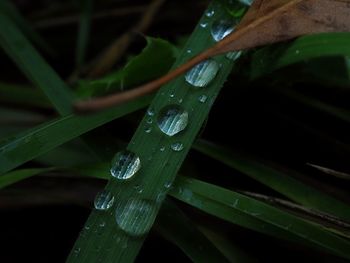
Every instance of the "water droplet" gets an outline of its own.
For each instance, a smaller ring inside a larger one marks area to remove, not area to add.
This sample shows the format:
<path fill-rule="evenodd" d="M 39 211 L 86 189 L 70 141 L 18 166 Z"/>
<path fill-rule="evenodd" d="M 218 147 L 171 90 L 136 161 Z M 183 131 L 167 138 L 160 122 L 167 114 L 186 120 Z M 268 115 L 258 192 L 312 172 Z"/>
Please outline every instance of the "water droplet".
<path fill-rule="evenodd" d="M 147 123 L 149 124 L 152 124 L 153 120 L 151 117 L 147 119 Z"/>
<path fill-rule="evenodd" d="M 116 209 L 116 222 L 119 227 L 120 228 L 127 233 L 134 236 L 138 236 L 146 234 L 150 229 L 155 219 L 157 210 L 155 205 L 151 202 L 147 200 L 143 199 L 131 199 L 120 202 Z"/>
<path fill-rule="evenodd" d="M 295 53 L 297 55 L 301 54 L 300 53 L 300 50 L 296 50 Z"/>
<path fill-rule="evenodd" d="M 94 205 L 97 210 L 108 210 L 113 205 L 114 201 L 114 196 L 109 191 L 103 190 L 97 194 L 94 201 Z M 87 230 L 90 228 L 87 226 L 84 228 Z"/>
<path fill-rule="evenodd" d="M 167 181 L 166 183 L 165 181 L 164 187 L 168 189 L 172 186 L 172 181 Z"/>
<path fill-rule="evenodd" d="M 191 54 L 192 52 L 192 50 L 191 49 L 187 49 L 186 52 L 186 53 Z"/>
<path fill-rule="evenodd" d="M 77 247 L 79 248 L 75 248 L 74 251 L 74 255 L 76 258 L 79 254 L 81 250 L 81 248 Z"/>
<path fill-rule="evenodd" d="M 137 193 L 141 194 L 143 191 L 143 189 L 141 185 L 135 185 L 134 188 L 137 192 Z"/>
<path fill-rule="evenodd" d="M 181 97 L 178 101 L 180 105 L 183 101 L 183 100 Z"/>
<path fill-rule="evenodd" d="M 163 152 L 165 151 L 165 146 L 161 146 L 163 147 L 160 147 L 160 151 Z"/>
<path fill-rule="evenodd" d="M 159 203 L 163 201 L 165 199 L 166 193 L 162 192 L 158 194 L 156 200 L 157 203 Z"/>
<path fill-rule="evenodd" d="M 171 98 L 174 98 L 175 95 L 173 93 L 169 95 Z"/>
<path fill-rule="evenodd" d="M 102 228 L 106 225 L 105 221 L 103 221 L 98 225 Z"/>
<path fill-rule="evenodd" d="M 182 151 L 184 147 L 182 143 L 176 142 L 178 143 L 174 143 L 171 145 L 171 149 L 177 152 Z"/>
<path fill-rule="evenodd" d="M 208 85 L 215 77 L 216 76 L 219 69 L 218 65 L 214 60 L 210 59 L 202 62 L 193 67 L 191 70 L 186 73 L 185 78 L 188 83 L 195 87 L 204 87 Z"/>
<path fill-rule="evenodd" d="M 129 151 L 121 151 L 116 154 L 112 161 L 112 166 L 110 170 L 112 176 L 118 179 L 123 180 L 130 179 L 141 167 L 141 162 L 138 156 L 133 153 Z"/>
<path fill-rule="evenodd" d="M 207 96 L 205 95 L 201 95 L 198 97 L 198 101 L 202 103 L 205 103 L 207 100 Z"/>
<path fill-rule="evenodd" d="M 179 107 L 175 105 L 171 105 L 169 106 L 164 108 L 160 113 L 158 120 L 158 126 L 162 132 L 169 136 L 173 136 L 178 133 L 185 129 L 188 123 L 188 115 L 187 111 L 183 110 Z"/>
<path fill-rule="evenodd" d="M 147 126 L 145 129 L 146 134 L 147 133 L 151 133 L 152 129 L 150 126 Z"/>
<path fill-rule="evenodd" d="M 207 17 L 212 17 L 215 13 L 216 12 L 212 9 L 211 9 L 207 11 L 206 14 Z"/>
<path fill-rule="evenodd" d="M 192 191 L 188 189 L 185 189 L 182 194 L 182 196 L 185 200 L 189 200 L 188 201 L 192 199 L 192 195 L 193 195 Z"/>
<path fill-rule="evenodd" d="M 149 108 L 147 111 L 147 115 L 152 116 L 154 116 L 155 112 L 152 108 Z"/>
<path fill-rule="evenodd" d="M 200 27 L 205 28 L 209 25 L 208 24 L 207 22 L 202 22 L 201 24 L 200 22 Z"/>
<path fill-rule="evenodd" d="M 228 35 L 235 29 L 235 25 L 234 21 L 230 20 L 219 20 L 217 21 L 216 21 L 212 24 L 211 33 L 212 36 L 215 41 L 218 42 L 224 38 Z"/>
<path fill-rule="evenodd" d="M 241 51 L 232 51 L 234 52 L 230 52 L 226 54 L 226 58 L 228 58 L 230 60 L 234 61 L 241 57 L 241 56 L 243 52 Z"/>

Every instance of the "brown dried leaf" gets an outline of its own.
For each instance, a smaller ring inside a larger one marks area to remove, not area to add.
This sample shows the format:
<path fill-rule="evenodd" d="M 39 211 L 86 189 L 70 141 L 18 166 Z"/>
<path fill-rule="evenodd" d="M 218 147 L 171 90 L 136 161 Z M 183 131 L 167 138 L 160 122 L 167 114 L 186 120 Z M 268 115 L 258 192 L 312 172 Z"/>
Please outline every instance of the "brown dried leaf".
<path fill-rule="evenodd" d="M 78 110 L 92 111 L 122 103 L 132 99 L 152 92 L 156 90 L 162 85 L 185 72 L 200 62 L 210 57 L 232 51 L 242 50 L 283 41 L 303 35 L 326 32 L 350 32 L 350 0 L 256 0 L 251 7 L 235 31 L 214 46 L 206 50 L 183 65 L 160 78 L 137 88 L 121 93 L 102 98 L 97 99 L 87 102 L 81 102 L 76 105 Z"/>

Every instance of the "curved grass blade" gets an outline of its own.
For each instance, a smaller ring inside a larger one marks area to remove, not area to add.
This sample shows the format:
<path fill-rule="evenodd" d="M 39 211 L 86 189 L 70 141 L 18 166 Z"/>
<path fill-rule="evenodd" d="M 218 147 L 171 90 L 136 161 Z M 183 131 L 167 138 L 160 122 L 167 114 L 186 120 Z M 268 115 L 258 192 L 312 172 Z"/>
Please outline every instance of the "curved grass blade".
<path fill-rule="evenodd" d="M 231 167 L 243 173 L 282 194 L 294 201 L 314 209 L 329 213 L 339 218 L 350 222 L 350 207 L 341 201 L 315 189 L 301 182 L 271 166 L 269 166 L 261 162 L 253 160 L 250 158 L 245 158 L 224 147 L 202 140 L 198 140 L 194 145 L 195 149 Z"/>
<path fill-rule="evenodd" d="M 119 107 L 91 115 L 83 116 L 69 115 L 49 122 L 19 134 L 0 143 L 0 175 L 13 169 L 24 163 L 33 159 L 49 151 L 54 148 L 102 125 L 125 115 L 140 109 L 148 105 L 150 101 L 150 97 L 143 97 Z"/>
<path fill-rule="evenodd" d="M 71 104 L 73 97 L 73 95 L 67 86 L 43 59 L 24 36 L 14 23 L 9 18 L 9 17 L 0 10 L 0 44 L 9 56 L 14 60 L 17 65 L 28 78 L 30 80 L 38 87 L 43 90 L 43 91 L 61 115 L 66 115 L 71 113 L 72 109 Z"/>
<path fill-rule="evenodd" d="M 257 200 L 214 185 L 190 178 L 182 177 L 178 177 L 174 189 L 170 194 L 179 199 L 217 216 L 221 214 L 225 216 L 224 220 L 240 222 L 236 224 L 248 224 L 245 222 L 232 218 L 231 210 L 237 210 L 241 213 L 251 216 L 252 218 L 260 220 L 271 226 L 273 226 L 282 231 L 280 234 L 285 233 L 286 237 L 294 235 L 296 238 L 303 239 L 307 242 L 320 249 L 325 250 L 335 255 L 348 259 L 350 259 L 350 242 L 335 235 L 322 228 L 321 226 L 311 223 L 296 216 L 283 211 Z M 220 209 L 215 209 L 223 205 L 231 211 Z M 276 233 L 276 231 L 271 231 L 271 233 Z"/>
<path fill-rule="evenodd" d="M 350 47 L 349 45 L 350 33 L 322 33 L 324 34 L 319 34 L 300 37 L 291 43 L 286 44 L 284 43 L 265 47 L 252 54 L 251 70 L 250 75 L 252 79 L 258 78 L 284 67 L 307 60 L 330 56 L 350 56 Z"/>
<path fill-rule="evenodd" d="M 114 196 L 116 203 L 110 210 L 105 213 L 97 210 L 93 210 L 85 225 L 89 230 L 81 233 L 69 257 L 67 262 L 92 262 L 101 261 L 131 262 L 135 259 L 149 229 L 168 190 L 166 186 L 171 184 L 191 145 L 209 112 L 211 106 L 233 66 L 233 62 L 223 55 L 214 59 L 215 69 L 221 64 L 217 73 L 209 77 L 216 79 L 202 89 L 195 89 L 182 77 L 163 87 L 153 101 L 147 115 L 142 121 L 127 149 L 139 156 L 141 163 L 141 168 L 133 179 L 121 184 L 118 180 L 110 180 L 105 190 L 111 192 Z M 199 24 L 180 55 L 174 66 L 178 66 L 190 58 L 192 53 L 196 54 L 214 43 L 210 30 L 210 26 L 216 19 L 221 20 L 228 16 L 225 10 L 216 1 L 209 8 L 216 14 L 208 18 L 205 14 L 199 23 L 208 22 L 208 28 L 204 28 Z M 187 115 L 190 120 L 187 125 L 181 126 L 185 129 L 174 136 L 168 136 L 165 129 L 160 129 L 157 123 L 165 109 L 174 106 L 187 111 L 188 115 L 184 113 L 181 118 Z M 136 209 L 145 209 L 150 212 L 143 213 L 143 221 L 132 224 L 139 231 L 144 231 L 145 233 L 136 237 L 124 229 L 125 225 L 138 219 L 127 213 L 117 211 L 126 204 L 126 210 L 130 201 L 130 205 Z M 148 206 L 142 201 L 134 206 L 134 200 L 147 200 Z M 94 230 L 101 231 L 99 237 L 94 234 Z M 100 230 L 99 225 L 104 221 L 105 227 Z M 97 246 L 101 248 L 98 252 L 92 248 Z M 121 220 L 119 216 L 127 216 Z M 109 245 L 115 249 L 109 249 Z M 141 193 L 138 189 L 142 189 Z"/>

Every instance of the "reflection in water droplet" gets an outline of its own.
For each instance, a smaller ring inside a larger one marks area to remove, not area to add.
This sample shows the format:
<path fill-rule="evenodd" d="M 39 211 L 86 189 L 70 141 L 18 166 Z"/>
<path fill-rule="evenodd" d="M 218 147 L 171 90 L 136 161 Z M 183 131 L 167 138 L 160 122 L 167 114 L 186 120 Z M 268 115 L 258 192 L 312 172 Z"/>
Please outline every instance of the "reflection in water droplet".
<path fill-rule="evenodd" d="M 183 150 L 184 147 L 182 143 L 176 142 L 178 143 L 174 143 L 171 145 L 171 149 L 178 152 Z"/>
<path fill-rule="evenodd" d="M 217 42 L 223 39 L 224 38 L 234 30 L 235 26 L 235 25 L 234 21 L 224 20 L 218 20 L 213 23 L 211 29 L 211 34 L 214 40 Z"/>
<path fill-rule="evenodd" d="M 169 189 L 172 185 L 172 181 L 167 181 L 164 185 L 165 188 Z"/>
<path fill-rule="evenodd" d="M 202 103 L 205 103 L 207 100 L 207 96 L 205 95 L 201 95 L 198 97 L 198 101 Z"/>
<path fill-rule="evenodd" d="M 129 151 L 121 151 L 116 154 L 112 161 L 112 166 L 110 170 L 112 176 L 118 179 L 123 180 L 130 179 L 141 167 L 141 162 L 138 156 L 133 153 Z"/>
<path fill-rule="evenodd" d="M 195 87 L 204 87 L 206 86 L 214 79 L 218 72 L 219 68 L 218 63 L 211 59 L 202 62 L 193 67 L 191 70 L 186 73 L 185 78 L 188 83 Z"/>
<path fill-rule="evenodd" d="M 226 54 L 226 58 L 227 58 L 233 61 L 237 60 L 242 54 L 242 51 L 232 51 L 234 52 L 230 52 Z"/>
<path fill-rule="evenodd" d="M 200 22 L 200 27 L 205 28 L 209 25 L 208 24 L 207 22 L 202 22 L 201 24 Z"/>
<path fill-rule="evenodd" d="M 207 18 L 208 17 L 212 17 L 215 13 L 215 11 L 211 9 L 212 10 L 208 10 L 206 13 Z"/>
<path fill-rule="evenodd" d="M 116 222 L 119 227 L 120 228 L 127 233 L 134 236 L 138 236 L 146 234 L 150 229 L 155 219 L 157 210 L 155 205 L 151 202 L 147 200 L 143 199 L 131 199 L 120 202 L 116 209 Z"/>
<path fill-rule="evenodd" d="M 153 109 L 151 108 L 150 107 L 147 111 L 147 113 L 149 116 L 153 116 L 155 113 Z"/>
<path fill-rule="evenodd" d="M 108 210 L 113 205 L 114 201 L 114 197 L 111 192 L 107 191 L 108 190 L 103 190 L 97 194 L 94 201 L 94 205 L 97 210 Z M 88 230 L 89 228 L 90 227 L 86 226 L 85 229 Z"/>
<path fill-rule="evenodd" d="M 158 118 L 158 126 L 162 132 L 169 136 L 173 136 L 178 133 L 185 129 L 188 123 L 188 115 L 187 111 L 183 110 L 179 107 L 175 105 L 171 105 L 166 107 L 160 112 L 160 114 Z"/>

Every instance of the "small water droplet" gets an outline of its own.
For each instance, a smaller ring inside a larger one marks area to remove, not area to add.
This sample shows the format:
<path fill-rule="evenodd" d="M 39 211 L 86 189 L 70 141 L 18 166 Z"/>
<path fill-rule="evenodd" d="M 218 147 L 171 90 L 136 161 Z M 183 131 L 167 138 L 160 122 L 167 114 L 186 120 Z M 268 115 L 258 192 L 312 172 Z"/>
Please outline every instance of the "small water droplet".
<path fill-rule="evenodd" d="M 120 229 L 131 235 L 136 236 L 144 235 L 149 231 L 152 226 L 156 216 L 157 212 L 156 206 L 150 201 L 143 199 L 129 199 L 119 203 L 116 209 L 116 222 Z"/>
<path fill-rule="evenodd" d="M 236 199 L 232 205 L 232 207 L 236 208 L 239 202 L 239 199 Z"/>
<path fill-rule="evenodd" d="M 215 13 L 216 12 L 212 9 L 211 9 L 207 11 L 206 14 L 207 17 L 213 17 L 213 16 Z"/>
<path fill-rule="evenodd" d="M 171 98 L 174 98 L 175 95 L 173 93 L 169 95 Z"/>
<path fill-rule="evenodd" d="M 198 101 L 202 103 L 205 103 L 207 100 L 207 96 L 205 95 L 201 95 L 198 97 Z"/>
<path fill-rule="evenodd" d="M 175 105 L 172 105 L 165 107 L 160 113 L 158 120 L 158 126 L 162 132 L 169 136 L 173 136 L 178 133 L 185 129 L 188 123 L 188 115 L 187 111 L 183 110 L 179 107 Z"/>
<path fill-rule="evenodd" d="M 149 124 L 152 124 L 153 120 L 151 117 L 147 119 L 147 123 Z"/>
<path fill-rule="evenodd" d="M 143 189 L 141 185 L 138 184 L 134 186 L 134 188 L 137 192 L 137 193 L 141 194 L 143 191 Z"/>
<path fill-rule="evenodd" d="M 167 194 L 163 192 L 161 193 L 160 193 L 157 195 L 156 202 L 159 203 L 163 201 L 166 195 Z"/>
<path fill-rule="evenodd" d="M 81 250 L 81 248 L 77 247 L 79 248 L 75 248 L 74 251 L 74 255 L 76 258 L 79 254 Z"/>
<path fill-rule="evenodd" d="M 108 210 L 113 205 L 114 201 L 114 197 L 111 192 L 107 191 L 108 190 L 103 190 L 97 194 L 94 201 L 94 205 L 97 210 Z M 90 228 L 87 226 L 85 226 L 85 229 L 87 230 Z"/>
<path fill-rule="evenodd" d="M 178 101 L 179 105 L 180 104 L 184 101 L 183 100 L 181 97 Z"/>
<path fill-rule="evenodd" d="M 103 221 L 98 225 L 102 228 L 106 225 L 105 221 Z"/>
<path fill-rule="evenodd" d="M 154 116 L 155 112 L 152 108 L 149 108 L 147 111 L 147 115 L 152 116 Z"/>
<path fill-rule="evenodd" d="M 201 24 L 200 22 L 200 27 L 205 28 L 209 25 L 208 24 L 207 22 L 202 22 Z"/>
<path fill-rule="evenodd" d="M 147 126 L 145 129 L 146 134 L 147 133 L 151 133 L 152 129 L 150 126 Z"/>
<path fill-rule="evenodd" d="M 160 147 L 160 151 L 163 152 L 165 151 L 165 146 L 161 146 L 163 147 Z"/>
<path fill-rule="evenodd" d="M 191 54 L 192 52 L 192 50 L 191 49 L 187 49 L 186 52 L 186 53 Z"/>
<path fill-rule="evenodd" d="M 141 167 L 141 162 L 138 156 L 133 153 L 129 151 L 121 151 L 116 154 L 112 161 L 112 166 L 110 170 L 112 176 L 120 180 L 126 180 L 131 178 Z"/>
<path fill-rule="evenodd" d="M 228 58 L 230 60 L 234 61 L 241 57 L 241 56 L 243 52 L 241 51 L 232 51 L 234 52 L 230 52 L 226 54 L 226 58 Z"/>
<path fill-rule="evenodd" d="M 211 59 L 210 59 L 200 63 L 195 66 L 189 71 L 186 73 L 185 78 L 188 83 L 195 87 L 204 87 L 206 86 L 214 79 L 218 72 L 219 68 L 218 63 Z"/>
<path fill-rule="evenodd" d="M 164 187 L 168 189 L 172 186 L 172 181 L 167 181 L 166 183 L 165 181 Z"/>
<path fill-rule="evenodd" d="M 224 38 L 232 32 L 235 28 L 236 23 L 233 22 L 235 21 L 229 20 L 218 20 L 213 23 L 211 29 L 211 34 L 213 38 L 216 42 L 218 42 Z"/>
<path fill-rule="evenodd" d="M 182 151 L 184 147 L 182 143 L 178 142 L 177 143 L 173 143 L 171 146 L 171 148 L 172 150 L 177 152 Z"/>
<path fill-rule="evenodd" d="M 300 53 L 300 50 L 296 50 L 295 53 L 297 55 L 301 54 Z"/>

